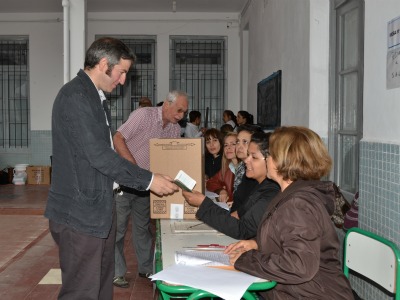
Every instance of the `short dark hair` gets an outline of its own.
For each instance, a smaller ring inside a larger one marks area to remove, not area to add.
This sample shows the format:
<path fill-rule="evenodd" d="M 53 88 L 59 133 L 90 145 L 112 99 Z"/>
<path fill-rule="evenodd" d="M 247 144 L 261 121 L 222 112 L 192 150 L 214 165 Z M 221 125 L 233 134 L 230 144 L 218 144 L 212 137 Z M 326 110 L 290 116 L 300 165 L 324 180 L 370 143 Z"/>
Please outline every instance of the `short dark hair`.
<path fill-rule="evenodd" d="M 250 133 L 250 134 L 254 134 L 256 132 L 264 132 L 262 128 L 260 126 L 251 124 L 244 124 L 237 127 L 237 133 L 241 132 L 242 131 L 246 131 Z"/>
<path fill-rule="evenodd" d="M 195 121 L 197 118 L 201 118 L 201 113 L 198 111 L 194 110 L 190 112 L 189 115 L 189 120 L 191 123 Z"/>
<path fill-rule="evenodd" d="M 233 129 L 232 125 L 228 124 L 223 124 L 220 128 L 221 133 L 222 133 L 225 137 L 226 133 L 232 132 L 234 131 L 234 127 Z"/>
<path fill-rule="evenodd" d="M 136 57 L 132 50 L 120 40 L 110 37 L 104 37 L 94 41 L 86 52 L 84 65 L 84 69 L 90 70 L 95 67 L 99 63 L 102 58 L 106 58 L 108 61 L 108 68 L 107 72 L 111 72 L 111 71 L 115 65 L 119 64 L 120 59 L 129 60 L 134 64 Z"/>
<path fill-rule="evenodd" d="M 256 132 L 251 136 L 251 140 L 250 142 L 256 143 L 259 148 L 260 151 L 264 157 L 265 158 L 266 158 L 269 150 L 269 140 L 271 133 L 271 132 L 266 133 L 264 132 Z"/>
<path fill-rule="evenodd" d="M 152 106 L 152 102 L 151 99 L 150 99 L 147 97 L 142 97 L 139 101 L 139 106 L 142 107 L 150 107 Z"/>

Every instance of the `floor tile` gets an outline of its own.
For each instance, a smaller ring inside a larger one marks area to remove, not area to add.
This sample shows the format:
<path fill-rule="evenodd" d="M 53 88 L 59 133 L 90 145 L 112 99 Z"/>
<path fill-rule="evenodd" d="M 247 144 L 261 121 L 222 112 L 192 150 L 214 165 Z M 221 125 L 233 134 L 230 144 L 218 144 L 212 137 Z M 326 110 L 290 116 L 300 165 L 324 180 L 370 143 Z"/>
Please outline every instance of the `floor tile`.
<path fill-rule="evenodd" d="M 43 185 L 26 185 L 22 186 L 2 185 L 0 189 L 0 300 L 56 300 L 61 287 L 59 283 L 60 279 L 58 255 L 58 249 L 48 229 L 48 220 L 43 215 L 47 199 L 49 186 Z M 131 240 L 131 226 L 128 226 L 125 242 L 125 251 L 128 268 L 126 277 L 130 283 L 130 287 L 126 289 L 114 288 L 114 300 L 154 300 L 154 289 L 150 280 L 138 277 L 137 262 Z"/>

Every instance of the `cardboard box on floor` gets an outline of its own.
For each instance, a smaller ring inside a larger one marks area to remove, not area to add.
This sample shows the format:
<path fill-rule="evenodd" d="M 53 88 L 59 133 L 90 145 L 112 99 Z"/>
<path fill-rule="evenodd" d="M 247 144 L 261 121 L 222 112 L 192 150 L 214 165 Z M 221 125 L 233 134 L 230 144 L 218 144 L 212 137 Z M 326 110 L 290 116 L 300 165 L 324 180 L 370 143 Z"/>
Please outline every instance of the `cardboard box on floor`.
<path fill-rule="evenodd" d="M 27 176 L 27 184 L 50 184 L 51 171 L 51 167 L 49 166 L 28 166 L 26 170 Z"/>
<path fill-rule="evenodd" d="M 203 138 L 180 138 L 176 139 L 150 139 L 150 170 L 155 173 L 159 173 L 167 175 L 174 179 L 178 172 L 182 170 L 195 180 L 196 184 L 194 190 L 198 191 L 204 194 L 205 187 L 204 180 L 204 145 Z M 195 215 L 197 211 L 197 207 L 190 206 L 184 199 L 181 190 L 172 195 L 160 197 L 151 192 L 150 197 L 150 202 L 151 218 L 156 219 L 196 219 Z"/>

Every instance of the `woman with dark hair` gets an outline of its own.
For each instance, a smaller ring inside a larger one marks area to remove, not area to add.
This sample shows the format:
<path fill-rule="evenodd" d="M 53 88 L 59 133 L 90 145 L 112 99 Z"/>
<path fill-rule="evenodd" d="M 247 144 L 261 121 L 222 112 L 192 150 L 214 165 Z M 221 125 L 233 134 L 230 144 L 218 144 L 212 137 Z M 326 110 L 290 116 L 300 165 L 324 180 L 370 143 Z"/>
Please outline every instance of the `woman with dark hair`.
<path fill-rule="evenodd" d="M 269 153 L 265 153 L 267 164 L 267 176 L 279 184 L 281 191 L 269 204 L 259 225 L 256 239 L 243 241 L 231 245 L 224 251 L 230 255 L 230 260 L 236 269 L 258 277 L 279 282 L 276 287 L 262 295 L 265 299 L 308 299 L 347 300 L 354 299 L 349 282 L 342 272 L 339 254 L 340 245 L 331 216 L 334 211 L 335 203 L 335 192 L 332 182 L 319 181 L 330 172 L 332 161 L 327 149 L 320 137 L 310 129 L 303 127 L 282 127 L 275 130 L 270 137 Z"/>
<path fill-rule="evenodd" d="M 221 232 L 235 239 L 248 239 L 256 236 L 258 226 L 269 202 L 279 193 L 279 187 L 277 183 L 267 178 L 266 154 L 268 153 L 268 145 L 269 133 L 258 132 L 253 134 L 248 150 L 249 154 L 245 160 L 246 166 L 246 176 L 255 180 L 257 184 L 252 190 L 248 190 L 249 197 L 243 205 L 243 214 L 239 219 L 230 215 L 230 212 L 219 206 L 206 196 L 197 191 L 189 192 L 182 191 L 183 196 L 190 205 L 199 207 L 195 217 Z"/>
<path fill-rule="evenodd" d="M 238 111 L 237 118 L 237 122 L 238 126 L 240 126 L 246 124 L 253 124 L 254 119 L 253 116 L 253 115 L 246 111 L 240 110 L 242 111 Z"/>
<path fill-rule="evenodd" d="M 232 126 L 233 129 L 235 129 L 238 124 L 237 125 L 236 117 L 232 111 L 230 110 L 225 110 L 223 113 L 223 118 L 224 124 L 228 124 Z"/>
<path fill-rule="evenodd" d="M 263 133 L 263 131 L 260 127 L 253 125 L 245 125 L 247 124 L 237 127 L 237 131 L 236 156 L 240 161 L 236 169 L 234 184 L 233 191 L 234 189 L 233 199 L 233 203 L 230 210 L 231 214 L 239 218 L 240 216 L 240 212 L 239 207 L 247 201 L 249 195 L 249 191 L 253 190 L 257 184 L 257 181 L 252 178 L 248 178 L 246 175 L 246 169 L 245 160 L 248 155 L 248 148 L 253 134 L 257 132 Z"/>
<path fill-rule="evenodd" d="M 223 138 L 222 134 L 219 130 L 214 128 L 209 128 L 204 134 L 206 155 L 205 153 L 205 170 L 206 180 L 210 178 L 216 174 L 221 168 L 222 158 L 223 147 L 222 146 L 223 142 Z"/>

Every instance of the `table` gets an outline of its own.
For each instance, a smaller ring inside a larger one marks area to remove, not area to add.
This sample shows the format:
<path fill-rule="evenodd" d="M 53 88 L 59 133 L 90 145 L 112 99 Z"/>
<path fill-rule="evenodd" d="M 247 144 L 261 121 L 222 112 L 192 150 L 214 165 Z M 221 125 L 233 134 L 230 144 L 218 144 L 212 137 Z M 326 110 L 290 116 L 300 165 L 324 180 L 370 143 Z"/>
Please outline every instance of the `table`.
<path fill-rule="evenodd" d="M 188 221 L 180 220 L 157 220 L 156 224 L 157 228 L 156 233 L 155 258 L 155 271 L 158 272 L 167 267 L 175 264 L 175 251 L 180 250 L 186 246 L 193 246 L 197 244 L 213 244 L 228 245 L 236 240 L 218 232 L 188 233 L 173 233 L 171 226 L 176 222 L 188 222 L 193 223 L 193 220 Z M 156 285 L 160 293 L 159 298 L 167 300 L 179 298 L 193 300 L 205 297 L 218 298 L 217 296 L 208 292 L 187 286 L 176 285 L 172 285 L 157 279 Z M 248 300 L 258 300 L 254 292 L 267 290 L 273 288 L 277 283 L 273 281 L 269 281 L 264 280 L 253 283 L 244 294 L 242 298 Z"/>

